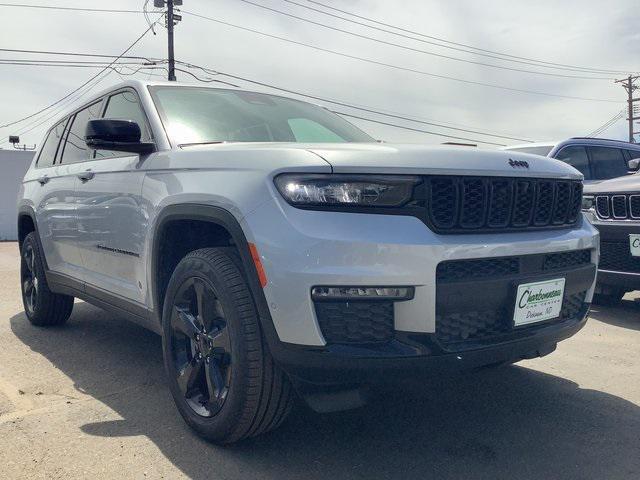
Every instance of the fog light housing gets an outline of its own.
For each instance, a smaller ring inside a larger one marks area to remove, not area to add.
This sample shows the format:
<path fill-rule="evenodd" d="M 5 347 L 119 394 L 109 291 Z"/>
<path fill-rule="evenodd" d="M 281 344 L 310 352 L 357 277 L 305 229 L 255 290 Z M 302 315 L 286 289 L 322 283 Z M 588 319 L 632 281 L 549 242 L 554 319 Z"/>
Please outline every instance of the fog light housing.
<path fill-rule="evenodd" d="M 312 288 L 311 294 L 314 301 L 334 301 L 338 300 L 347 301 L 354 301 L 361 300 L 372 301 L 376 300 L 385 301 L 404 301 L 413 299 L 414 295 L 414 287 L 373 287 L 351 286 L 318 286 Z"/>

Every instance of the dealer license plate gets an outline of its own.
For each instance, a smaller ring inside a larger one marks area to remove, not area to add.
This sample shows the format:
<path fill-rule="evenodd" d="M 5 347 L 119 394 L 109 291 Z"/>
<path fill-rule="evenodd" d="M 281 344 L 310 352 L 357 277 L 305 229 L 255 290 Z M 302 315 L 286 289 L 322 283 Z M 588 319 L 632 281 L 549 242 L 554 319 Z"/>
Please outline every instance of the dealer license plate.
<path fill-rule="evenodd" d="M 630 247 L 630 252 L 632 256 L 640 256 L 640 235 L 638 234 L 631 234 L 629 235 Z"/>
<path fill-rule="evenodd" d="M 555 318 L 560 316 L 564 293 L 565 281 L 564 277 L 556 279 L 532 283 L 518 285 L 514 313 L 514 326 L 520 326 L 539 322 Z"/>

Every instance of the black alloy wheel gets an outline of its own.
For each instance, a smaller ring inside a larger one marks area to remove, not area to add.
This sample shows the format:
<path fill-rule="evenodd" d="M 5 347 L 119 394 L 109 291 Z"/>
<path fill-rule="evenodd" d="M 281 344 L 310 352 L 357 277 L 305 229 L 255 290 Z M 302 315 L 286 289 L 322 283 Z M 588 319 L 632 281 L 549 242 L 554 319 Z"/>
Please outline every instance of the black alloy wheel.
<path fill-rule="evenodd" d="M 171 316 L 171 353 L 178 385 L 188 404 L 195 413 L 204 417 L 213 417 L 221 409 L 228 395 L 232 372 L 231 344 L 224 312 L 214 289 L 207 281 L 198 277 L 191 277 L 183 283 L 177 293 Z"/>

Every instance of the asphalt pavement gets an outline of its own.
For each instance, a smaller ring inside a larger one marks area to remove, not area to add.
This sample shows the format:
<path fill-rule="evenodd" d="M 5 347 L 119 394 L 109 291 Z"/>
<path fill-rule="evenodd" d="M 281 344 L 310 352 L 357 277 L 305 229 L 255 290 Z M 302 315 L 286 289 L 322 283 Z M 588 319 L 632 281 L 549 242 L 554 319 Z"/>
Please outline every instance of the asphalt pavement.
<path fill-rule="evenodd" d="M 246 479 L 520 479 L 640 479 L 640 307 L 629 294 L 618 308 L 594 307 L 587 326 L 548 357 L 469 374 L 419 380 L 379 394 L 366 408 L 343 413 L 318 415 L 299 405 L 281 429 L 234 446 L 220 447 L 203 442 L 188 429 L 177 413 L 164 381 L 160 337 L 81 301 L 76 304 L 71 318 L 65 327 L 45 329 L 30 326 L 24 314 L 19 291 L 17 244 L 0 242 L 0 479 L 146 478 Z"/>

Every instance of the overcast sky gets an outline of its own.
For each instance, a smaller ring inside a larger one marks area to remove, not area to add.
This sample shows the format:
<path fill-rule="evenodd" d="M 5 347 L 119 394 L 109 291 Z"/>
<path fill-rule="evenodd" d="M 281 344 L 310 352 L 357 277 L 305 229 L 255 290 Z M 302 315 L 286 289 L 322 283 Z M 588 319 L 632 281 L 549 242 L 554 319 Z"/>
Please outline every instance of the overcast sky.
<path fill-rule="evenodd" d="M 438 78 L 319 51 L 187 15 L 176 29 L 176 55 L 178 59 L 293 90 L 447 125 L 541 141 L 588 134 L 625 108 L 626 92 L 612 81 L 616 74 L 587 74 L 605 79 L 564 78 L 505 70 L 436 57 L 330 30 L 235 0 L 184 0 L 184 10 L 274 35 L 398 67 L 466 80 L 552 94 L 612 101 L 578 100 L 511 91 Z M 640 71 L 640 12 L 638 0 L 612 0 L 605 3 L 595 0 L 454 0 L 318 0 L 325 4 L 431 36 L 492 51 L 556 63 L 609 70 Z M 97 13 L 1 7 L 0 48 L 67 51 L 118 55 L 148 27 L 143 15 L 131 13 Z M 0 125 L 36 112 L 67 94 L 97 73 L 99 69 L 0 65 Z M 499 60 L 456 51 L 366 28 L 279 0 L 251 0 L 261 4 L 331 26 L 429 52 L 479 62 L 557 74 L 584 76 L 582 72 L 557 70 Z M 0 147 L 8 148 L 5 137 L 19 133 L 24 143 L 40 143 L 45 130 L 64 112 L 55 109 L 0 131 Z M 389 141 L 441 143 L 447 138 L 352 120 L 373 136 Z M 13 3 L 52 4 L 68 7 L 141 9 L 145 0 L 59 0 L 17 0 Z M 502 143 L 518 142 L 392 119 L 341 107 L 342 111 L 415 128 Z M 166 58 L 166 31 L 162 27 L 145 37 L 129 54 Z M 602 136 L 626 139 L 628 125 L 621 118 Z M 62 57 L 0 52 L 0 59 L 66 59 Z M 116 84 L 122 79 L 113 71 L 93 91 Z M 307 6 L 329 11 L 306 0 L 295 0 Z M 178 80 L 194 81 L 185 74 L 178 72 Z M 236 81 L 238 85 L 270 91 Z M 148 74 L 140 72 L 133 77 L 148 78 Z M 77 104 L 92 95 L 89 91 Z M 65 111 L 74 105 L 62 105 Z"/>

